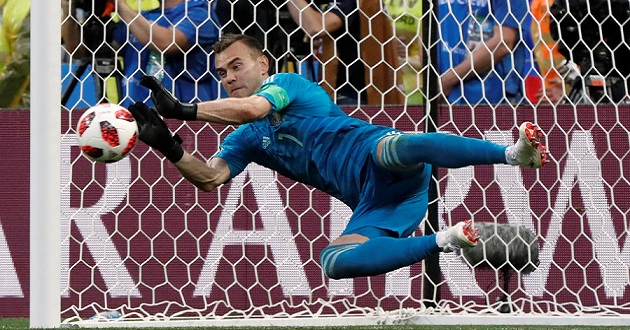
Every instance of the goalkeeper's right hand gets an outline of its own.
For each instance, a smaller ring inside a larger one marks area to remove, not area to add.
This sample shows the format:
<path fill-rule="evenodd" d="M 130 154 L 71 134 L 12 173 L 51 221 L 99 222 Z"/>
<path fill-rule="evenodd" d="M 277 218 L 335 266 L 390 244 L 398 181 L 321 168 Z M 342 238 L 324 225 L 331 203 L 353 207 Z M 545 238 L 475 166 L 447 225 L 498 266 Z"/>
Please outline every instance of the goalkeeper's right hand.
<path fill-rule="evenodd" d="M 150 108 L 141 102 L 137 102 L 128 108 L 137 122 L 139 133 L 138 138 L 146 144 L 162 153 L 168 160 L 174 163 L 178 161 L 183 157 L 184 153 L 183 147 L 181 146 L 182 140 L 177 134 L 173 135 L 166 124 L 154 109 Z"/>
<path fill-rule="evenodd" d="M 195 104 L 183 103 L 177 99 L 153 76 L 145 76 L 141 79 L 140 84 L 150 89 L 151 91 L 151 98 L 154 103 L 159 114 L 166 118 L 174 118 L 182 120 L 196 120 L 197 116 L 197 105 Z"/>

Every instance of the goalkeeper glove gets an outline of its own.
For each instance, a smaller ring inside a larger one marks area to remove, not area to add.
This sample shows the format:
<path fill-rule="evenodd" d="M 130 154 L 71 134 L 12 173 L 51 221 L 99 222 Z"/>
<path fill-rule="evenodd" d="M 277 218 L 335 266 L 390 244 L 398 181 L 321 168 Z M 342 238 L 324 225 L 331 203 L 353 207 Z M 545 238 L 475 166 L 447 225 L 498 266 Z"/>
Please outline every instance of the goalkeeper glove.
<path fill-rule="evenodd" d="M 151 98 L 153 101 L 159 114 L 166 118 L 174 118 L 182 120 L 196 120 L 197 114 L 197 104 L 182 103 L 177 99 L 153 76 L 145 76 L 141 79 L 140 84 L 150 89 L 151 91 Z"/>
<path fill-rule="evenodd" d="M 139 131 L 138 138 L 146 144 L 162 153 L 168 160 L 174 163 L 178 161 L 183 157 L 184 151 L 181 145 L 182 141 L 178 134 L 173 135 L 170 131 L 166 123 L 159 117 L 158 113 L 141 102 L 138 102 L 128 108 L 137 122 Z"/>

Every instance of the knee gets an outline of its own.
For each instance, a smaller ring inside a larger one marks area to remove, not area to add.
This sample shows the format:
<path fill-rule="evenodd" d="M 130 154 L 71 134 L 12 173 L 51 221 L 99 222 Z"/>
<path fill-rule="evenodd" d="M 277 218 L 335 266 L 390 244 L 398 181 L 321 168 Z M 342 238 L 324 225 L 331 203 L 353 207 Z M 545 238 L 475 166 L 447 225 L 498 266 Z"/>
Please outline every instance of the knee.
<path fill-rule="evenodd" d="M 407 159 L 410 152 L 409 147 L 409 136 L 406 134 L 397 134 L 395 135 L 387 136 L 380 141 L 376 151 L 375 158 L 376 161 L 379 166 L 385 169 L 395 171 L 406 171 L 415 169 L 421 165 L 417 162 L 411 162 Z"/>
<path fill-rule="evenodd" d="M 338 256 L 335 252 L 337 246 L 328 246 L 321 251 L 320 256 L 320 261 L 323 273 L 328 277 L 332 279 L 339 279 L 334 272 L 334 267 L 335 261 Z"/>
<path fill-rule="evenodd" d="M 329 246 L 323 249 L 320 254 L 320 261 L 323 272 L 328 277 L 332 279 L 339 279 L 351 277 L 348 273 L 343 261 L 348 253 L 358 246 L 360 244 L 343 244 L 339 245 Z"/>

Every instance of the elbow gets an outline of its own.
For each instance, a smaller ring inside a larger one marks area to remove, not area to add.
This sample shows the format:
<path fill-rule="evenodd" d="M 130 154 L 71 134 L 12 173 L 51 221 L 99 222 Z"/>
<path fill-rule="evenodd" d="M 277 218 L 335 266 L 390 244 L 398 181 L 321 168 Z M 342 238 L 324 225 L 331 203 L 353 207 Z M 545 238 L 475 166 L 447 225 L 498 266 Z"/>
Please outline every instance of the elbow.
<path fill-rule="evenodd" d="M 518 40 L 517 39 L 518 35 L 516 31 L 510 28 L 503 29 L 502 35 L 498 41 L 495 52 L 502 54 L 504 56 L 513 51 Z M 524 40 L 520 41 L 524 43 Z"/>
<path fill-rule="evenodd" d="M 508 56 L 512 53 L 512 49 L 514 49 L 506 45 L 507 46 L 499 47 L 494 53 L 494 57 L 497 62 Z"/>
<path fill-rule="evenodd" d="M 265 118 L 268 114 L 270 110 L 270 106 L 268 102 L 263 97 L 257 96 L 253 96 L 248 98 L 241 110 L 241 119 L 239 124 L 245 123 L 252 122 Z"/>
<path fill-rule="evenodd" d="M 213 177 L 211 178 L 207 178 L 207 180 L 201 181 L 192 181 L 195 187 L 204 192 L 210 192 L 214 190 L 223 183 L 219 182 L 219 177 Z"/>
<path fill-rule="evenodd" d="M 204 184 L 200 184 L 196 185 L 198 189 L 199 189 L 204 192 L 210 192 L 217 188 L 218 185 L 217 185 L 213 183 L 202 183 Z"/>
<path fill-rule="evenodd" d="M 268 113 L 268 111 L 265 112 L 261 111 L 255 107 L 251 107 L 245 112 L 246 120 L 243 122 L 251 122 L 256 121 L 262 119 L 266 117 Z"/>
<path fill-rule="evenodd" d="M 207 171 L 205 175 L 203 180 L 193 182 L 197 188 L 204 192 L 209 192 L 214 190 L 226 182 L 230 179 L 230 173 L 229 168 L 225 162 L 221 160 L 222 159 L 217 160 L 213 158 L 207 164 Z"/>
<path fill-rule="evenodd" d="M 316 17 L 318 18 L 312 17 L 303 17 L 302 21 L 298 23 L 301 27 L 304 32 L 310 37 L 315 37 L 321 34 L 326 32 L 326 28 L 322 21 L 322 16 Z"/>
<path fill-rule="evenodd" d="M 311 37 L 316 37 L 321 34 L 325 32 L 323 29 L 323 26 L 319 25 L 310 25 L 312 26 L 304 27 L 303 28 L 303 29 L 308 36 Z"/>
<path fill-rule="evenodd" d="M 168 43 L 167 45 L 163 46 L 164 52 L 167 55 L 181 54 L 185 54 L 190 48 L 191 47 L 187 44 L 183 45 L 175 43 Z"/>
<path fill-rule="evenodd" d="M 508 40 L 504 40 L 499 43 L 496 46 L 491 52 L 495 60 L 500 60 L 512 53 L 515 43 L 512 41 Z"/>
<path fill-rule="evenodd" d="M 180 54 L 184 53 L 190 49 L 190 45 L 186 42 L 179 41 L 169 36 L 155 36 L 149 43 L 148 45 L 151 50 L 162 53 L 165 55 Z"/>
<path fill-rule="evenodd" d="M 501 51 L 506 53 L 506 54 L 511 52 L 514 50 L 515 46 L 515 41 L 513 40 L 509 40 L 505 42 L 504 42 L 500 48 Z"/>
<path fill-rule="evenodd" d="M 149 47 L 152 51 L 164 54 L 165 55 L 169 55 L 180 52 L 180 48 L 178 48 L 176 44 L 156 41 L 152 41 L 149 45 Z"/>
<path fill-rule="evenodd" d="M 232 119 L 226 121 L 225 123 L 233 125 L 237 125 L 249 123 L 254 122 L 265 117 L 260 114 L 256 109 L 249 107 L 245 108 L 241 108 L 238 115 Z"/>

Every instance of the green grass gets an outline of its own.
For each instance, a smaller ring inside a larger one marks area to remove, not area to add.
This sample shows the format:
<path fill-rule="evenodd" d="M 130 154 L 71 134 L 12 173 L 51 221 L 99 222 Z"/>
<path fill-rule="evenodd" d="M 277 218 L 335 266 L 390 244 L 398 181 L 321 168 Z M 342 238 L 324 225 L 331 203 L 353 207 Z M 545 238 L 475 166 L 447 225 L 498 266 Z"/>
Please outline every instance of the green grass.
<path fill-rule="evenodd" d="M 485 325 L 458 326 L 448 325 L 412 326 L 406 325 L 402 326 L 394 325 L 389 326 L 361 326 L 349 327 L 345 326 L 333 327 L 300 327 L 299 330 L 395 330 L 423 330 L 427 329 L 446 330 L 590 330 L 588 329 L 597 330 L 609 329 L 620 330 L 630 330 L 630 326 L 619 327 L 605 326 L 600 327 L 588 326 L 511 326 L 497 325 L 493 326 Z M 20 318 L 21 319 L 8 318 L 0 319 L 0 329 L 29 329 L 28 319 Z M 279 327 L 221 327 L 216 329 L 225 330 L 277 330 Z M 141 328 L 135 327 L 125 328 L 117 327 L 112 329 L 119 329 L 123 330 L 128 329 L 132 330 L 143 329 L 152 329 L 150 328 Z M 160 328 L 171 330 L 188 330 L 196 328 Z"/>

